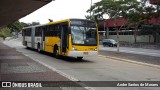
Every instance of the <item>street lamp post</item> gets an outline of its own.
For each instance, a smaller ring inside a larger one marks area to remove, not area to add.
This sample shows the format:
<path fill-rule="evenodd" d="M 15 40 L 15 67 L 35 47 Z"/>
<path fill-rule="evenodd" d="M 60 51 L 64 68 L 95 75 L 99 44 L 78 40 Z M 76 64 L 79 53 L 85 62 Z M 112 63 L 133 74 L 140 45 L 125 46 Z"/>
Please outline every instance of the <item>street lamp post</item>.
<path fill-rule="evenodd" d="M 105 19 L 103 19 L 104 26 L 103 24 L 104 28 L 104 30 L 103 35 L 105 39 L 106 37 L 105 36 L 107 35 L 105 35 L 106 33 L 105 26 L 106 28 L 105 22 L 106 24 Z"/>
<path fill-rule="evenodd" d="M 90 20 L 91 18 L 91 10 L 92 4 L 92 0 L 91 0 L 90 9 Z"/>

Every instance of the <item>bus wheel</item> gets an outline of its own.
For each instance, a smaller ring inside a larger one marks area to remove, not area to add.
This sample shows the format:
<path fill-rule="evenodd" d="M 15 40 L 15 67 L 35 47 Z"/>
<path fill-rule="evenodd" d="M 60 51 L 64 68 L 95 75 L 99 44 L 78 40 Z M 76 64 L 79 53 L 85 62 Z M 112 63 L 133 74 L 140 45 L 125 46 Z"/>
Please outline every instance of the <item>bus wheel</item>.
<path fill-rule="evenodd" d="M 59 58 L 59 53 L 58 55 L 59 51 L 58 53 L 58 48 L 55 47 L 54 50 L 54 56 L 57 58 Z"/>
<path fill-rule="evenodd" d="M 30 49 L 29 48 L 27 44 L 27 42 L 25 42 L 26 44 L 26 49 Z"/>
<path fill-rule="evenodd" d="M 40 54 L 41 51 L 39 43 L 37 46 L 37 50 Z"/>
<path fill-rule="evenodd" d="M 82 60 L 83 57 L 77 57 L 77 60 Z"/>
<path fill-rule="evenodd" d="M 26 49 L 30 49 L 30 47 L 26 46 Z"/>

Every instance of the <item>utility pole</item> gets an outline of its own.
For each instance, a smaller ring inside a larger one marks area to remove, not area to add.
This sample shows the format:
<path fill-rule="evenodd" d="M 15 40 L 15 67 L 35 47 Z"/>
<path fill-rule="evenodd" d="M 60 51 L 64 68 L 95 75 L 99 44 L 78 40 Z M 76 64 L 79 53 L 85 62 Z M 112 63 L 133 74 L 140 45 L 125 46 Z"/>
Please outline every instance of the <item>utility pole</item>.
<path fill-rule="evenodd" d="M 104 40 L 106 37 L 106 28 L 105 30 L 106 26 L 105 23 L 106 25 L 106 20 L 104 18 L 103 20 L 104 26 L 103 24 L 104 28 L 104 33 L 103 31 Z"/>
<path fill-rule="evenodd" d="M 92 5 L 92 0 L 91 0 L 90 9 L 91 9 Z M 91 18 L 91 10 L 90 11 L 90 20 Z"/>

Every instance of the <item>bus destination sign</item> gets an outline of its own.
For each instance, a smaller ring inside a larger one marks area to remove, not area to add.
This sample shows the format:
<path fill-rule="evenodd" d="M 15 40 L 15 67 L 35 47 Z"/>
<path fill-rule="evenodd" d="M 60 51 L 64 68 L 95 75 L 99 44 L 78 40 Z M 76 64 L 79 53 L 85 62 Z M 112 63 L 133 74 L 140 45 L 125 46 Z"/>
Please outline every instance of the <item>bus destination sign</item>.
<path fill-rule="evenodd" d="M 89 26 L 96 26 L 96 23 L 92 21 L 82 20 L 73 20 L 69 23 L 72 25 L 76 25 Z"/>

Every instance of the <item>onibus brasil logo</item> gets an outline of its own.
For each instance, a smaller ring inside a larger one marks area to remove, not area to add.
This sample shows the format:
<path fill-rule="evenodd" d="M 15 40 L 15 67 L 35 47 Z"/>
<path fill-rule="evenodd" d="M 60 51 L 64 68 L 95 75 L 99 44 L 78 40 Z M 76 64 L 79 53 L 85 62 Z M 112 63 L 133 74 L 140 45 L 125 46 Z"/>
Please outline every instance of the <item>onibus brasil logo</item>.
<path fill-rule="evenodd" d="M 2 82 L 1 84 L 2 88 L 16 87 L 33 87 L 31 88 L 36 87 L 34 88 L 38 87 L 42 87 L 42 84 L 41 83 L 37 83 L 23 82 Z"/>

